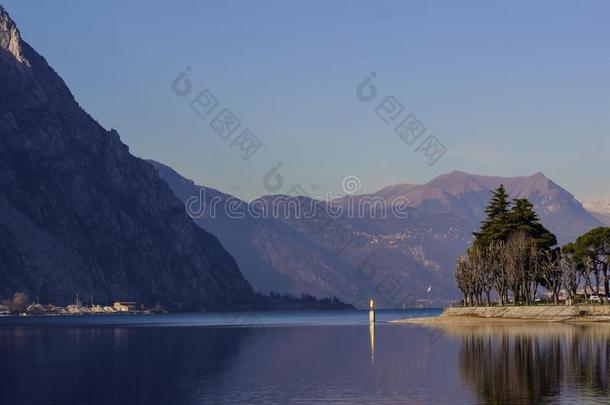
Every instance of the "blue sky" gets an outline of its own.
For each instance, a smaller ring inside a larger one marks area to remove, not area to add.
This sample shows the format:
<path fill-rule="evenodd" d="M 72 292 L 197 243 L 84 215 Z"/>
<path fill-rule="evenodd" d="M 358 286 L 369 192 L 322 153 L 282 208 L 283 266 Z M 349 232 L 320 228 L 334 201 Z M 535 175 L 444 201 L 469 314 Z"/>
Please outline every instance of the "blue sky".
<path fill-rule="evenodd" d="M 247 198 L 266 193 L 262 178 L 280 160 L 285 192 L 296 183 L 313 196 L 323 190 L 340 191 L 341 180 L 348 174 L 360 177 L 363 193 L 396 183 L 421 183 L 448 171 L 461 170 L 478 174 L 515 176 L 541 171 L 580 198 L 610 198 L 610 23 L 610 2 L 500 2 L 314 1 L 304 2 L 266 1 L 129 1 L 84 2 L 77 0 L 54 2 L 11 0 L 2 2 L 17 23 L 24 38 L 59 72 L 84 108 L 106 128 L 116 128 L 134 155 L 164 162 L 195 181 Z M 239 150 L 213 132 L 210 125 L 190 108 L 189 100 L 206 88 L 219 100 L 219 108 L 229 108 L 264 144 L 248 161 L 242 160 Z M 426 127 L 425 135 L 434 134 L 448 150 L 434 166 L 428 166 L 424 155 L 402 141 L 375 112 L 376 104 L 391 94 Z M 373 71 L 379 98 L 370 104 L 356 98 L 356 87 Z M 193 93 L 185 98 L 174 95 L 170 82 L 189 65 Z"/>

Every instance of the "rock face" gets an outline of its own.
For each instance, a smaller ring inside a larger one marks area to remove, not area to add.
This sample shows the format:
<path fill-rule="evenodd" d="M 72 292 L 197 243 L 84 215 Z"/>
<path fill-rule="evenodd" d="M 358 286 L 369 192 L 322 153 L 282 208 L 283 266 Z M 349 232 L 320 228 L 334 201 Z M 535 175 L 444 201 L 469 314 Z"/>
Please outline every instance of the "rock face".
<path fill-rule="evenodd" d="M 20 34 L 15 23 L 10 18 L 1 5 L 0 7 L 0 48 L 7 51 L 19 62 L 23 64 L 29 65 L 28 61 L 23 56 L 21 50 L 21 41 Z"/>
<path fill-rule="evenodd" d="M 600 225 L 570 194 L 540 173 L 530 176 L 505 178 L 473 175 L 461 172 L 448 173 L 422 185 L 404 185 L 390 186 L 370 195 L 353 197 L 356 206 L 366 199 L 370 202 L 381 199 L 389 205 L 396 201 L 407 202 L 400 218 L 388 211 L 384 219 L 380 214 L 359 216 L 342 215 L 331 219 L 324 217 L 325 203 L 315 204 L 315 215 L 311 218 L 297 218 L 293 215 L 283 215 L 283 210 L 279 210 L 279 215 L 252 215 L 247 211 L 260 201 L 277 202 L 278 196 L 267 196 L 249 204 L 213 189 L 198 186 L 166 166 L 150 161 L 180 199 L 186 202 L 193 198 L 201 205 L 211 206 L 213 201 L 217 200 L 215 215 L 209 209 L 196 216 L 196 223 L 217 236 L 236 259 L 245 276 L 257 290 L 302 293 L 323 296 L 335 295 L 344 301 L 364 308 L 373 296 L 380 307 L 393 307 L 422 305 L 442 305 L 453 299 L 459 299 L 459 293 L 455 286 L 453 272 L 457 256 L 463 253 L 472 241 L 472 232 L 478 229 L 493 189 L 504 183 L 512 198 L 526 197 L 535 204 L 535 208 L 545 225 L 558 236 L 560 243 L 571 241 L 583 233 Z M 287 199 L 285 206 L 300 206 L 303 213 L 311 209 L 311 199 L 283 197 Z M 239 203 L 239 214 L 230 218 L 222 208 L 231 200 Z M 333 203 L 346 206 L 349 202 L 345 199 Z"/>
<path fill-rule="evenodd" d="M 74 301 L 77 293 L 85 301 L 92 293 L 97 304 L 119 300 L 139 301 L 147 305 L 161 304 L 189 309 L 220 309 L 248 303 L 253 297 L 253 291 L 239 271 L 235 262 L 215 237 L 196 226 L 184 211 L 184 207 L 149 164 L 131 155 L 115 130 L 106 131 L 80 107 L 63 81 L 38 53 L 20 38 L 19 31 L 4 9 L 0 7 L 0 297 L 7 298 L 17 291 L 40 297 L 40 301 L 66 304 Z"/>

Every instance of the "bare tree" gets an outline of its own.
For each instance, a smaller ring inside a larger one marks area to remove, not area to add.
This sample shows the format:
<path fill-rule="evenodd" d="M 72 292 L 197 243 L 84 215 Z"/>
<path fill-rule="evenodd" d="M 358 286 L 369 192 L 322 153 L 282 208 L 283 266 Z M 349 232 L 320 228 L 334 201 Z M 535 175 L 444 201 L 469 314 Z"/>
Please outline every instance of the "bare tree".
<path fill-rule="evenodd" d="M 589 297 L 588 288 L 592 292 L 594 291 L 593 287 L 591 283 L 591 274 L 596 266 L 595 261 L 587 255 L 583 260 L 583 264 L 580 268 L 580 272 L 584 282 L 584 287 L 583 285 L 584 290 L 585 300 L 589 302 Z"/>
<path fill-rule="evenodd" d="M 485 274 L 486 270 L 485 261 L 481 248 L 474 246 L 467 250 L 467 257 L 472 275 L 472 289 L 474 293 L 476 306 L 480 306 L 483 300 L 482 298 L 485 287 Z"/>
<path fill-rule="evenodd" d="M 578 280 L 578 272 L 576 263 L 572 257 L 562 252 L 558 264 L 560 271 L 563 285 L 568 295 L 568 305 L 572 305 L 573 300 L 576 295 L 577 288 L 579 283 Z"/>
<path fill-rule="evenodd" d="M 469 299 L 471 297 L 470 272 L 471 274 L 470 266 L 468 262 L 468 258 L 465 256 L 460 256 L 457 260 L 456 266 L 455 277 L 457 286 L 461 291 L 463 295 L 463 300 L 464 306 L 469 306 L 471 303 Z"/>
<path fill-rule="evenodd" d="M 487 307 L 492 305 L 491 297 L 491 293 L 495 286 L 496 275 L 494 271 L 496 266 L 496 251 L 491 247 L 495 245 L 493 244 L 479 248 L 482 262 L 482 272 L 481 277 L 482 287 L 486 297 Z"/>
<path fill-rule="evenodd" d="M 488 284 L 495 289 L 498 294 L 500 302 L 500 305 L 505 305 L 507 301 L 507 292 L 508 286 L 507 281 L 508 281 L 506 268 L 507 266 L 507 256 L 505 253 L 505 244 L 502 242 L 493 242 L 485 248 L 486 252 L 485 256 L 487 263 L 487 272 L 489 276 Z"/>
<path fill-rule="evenodd" d="M 506 241 L 487 241 L 483 243 L 476 243 L 468 249 L 465 255 L 458 258 L 455 275 L 457 284 L 462 292 L 465 306 L 492 305 L 493 290 L 498 294 L 500 305 L 508 305 L 510 291 L 514 300 L 514 305 L 528 305 L 535 301 L 538 287 L 543 286 L 552 296 L 554 303 L 558 306 L 562 287 L 567 291 L 567 304 L 571 305 L 577 294 L 578 287 L 584 288 L 585 300 L 590 301 L 590 296 L 601 289 L 602 281 L 607 292 L 610 278 L 610 228 L 599 228 L 580 238 L 573 244 L 567 244 L 561 249 L 549 250 L 550 248 L 531 236 L 525 231 L 518 231 L 511 234 Z"/>
<path fill-rule="evenodd" d="M 521 233 L 512 235 L 506 244 L 508 284 L 513 293 L 515 305 L 528 301 L 526 296 L 525 281 L 525 277 L 529 264 L 529 257 L 530 247 L 527 238 L 524 234 Z"/>
<path fill-rule="evenodd" d="M 544 281 L 546 289 L 552 292 L 554 302 L 557 306 L 559 302 L 559 293 L 562 283 L 562 268 L 559 264 L 559 256 L 556 252 L 550 251 L 545 251 L 541 253 L 538 263 L 539 263 L 540 275 Z"/>

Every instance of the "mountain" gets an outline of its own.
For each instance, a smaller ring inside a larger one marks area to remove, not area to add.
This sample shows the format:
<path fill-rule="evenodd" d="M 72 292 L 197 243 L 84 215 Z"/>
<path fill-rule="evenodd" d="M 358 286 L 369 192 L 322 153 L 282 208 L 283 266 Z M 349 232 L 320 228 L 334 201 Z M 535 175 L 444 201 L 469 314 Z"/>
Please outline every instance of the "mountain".
<path fill-rule="evenodd" d="M 477 226 L 484 216 L 484 210 L 489 200 L 492 190 L 503 184 L 512 198 L 526 198 L 534 204 L 537 213 L 546 227 L 556 234 L 560 245 L 572 241 L 590 229 L 600 225 L 600 221 L 593 216 L 567 191 L 539 172 L 530 176 L 512 177 L 501 177 L 474 175 L 458 171 L 455 171 L 438 177 L 423 185 L 391 186 L 396 192 L 388 195 L 387 188 L 371 195 L 380 195 L 389 202 L 393 199 L 399 198 L 408 201 L 408 205 L 429 213 L 446 213 L 472 222 Z"/>
<path fill-rule="evenodd" d="M 473 175 L 457 171 L 438 177 L 423 185 L 406 184 L 386 187 L 376 193 L 347 197 L 330 202 L 318 201 L 306 197 L 264 196 L 249 204 L 234 197 L 193 183 L 165 165 L 149 160 L 180 199 L 186 203 L 197 224 L 216 235 L 232 254 L 255 289 L 329 296 L 334 295 L 357 306 L 364 307 L 369 297 L 375 297 L 380 307 L 427 305 L 442 305 L 459 296 L 453 278 L 454 262 L 472 242 L 472 232 L 478 229 L 493 189 L 504 183 L 513 198 L 525 197 L 531 200 L 544 224 L 556 234 L 561 244 L 570 241 L 590 229 L 601 225 L 569 193 L 540 173 L 522 177 L 497 177 Z M 362 215 L 349 214 L 350 205 L 362 208 Z M 381 211 L 378 201 L 383 201 L 386 207 L 385 216 Z M 340 206 L 344 208 L 340 215 L 330 215 Z M 400 205 L 399 216 L 390 209 Z M 238 209 L 226 209 L 233 202 Z"/>
<path fill-rule="evenodd" d="M 138 301 L 151 306 L 156 303 L 186 309 L 225 309 L 248 303 L 255 294 L 239 271 L 235 261 L 214 236 L 197 227 L 184 211 L 184 206 L 148 163 L 131 155 L 116 131 L 104 129 L 80 107 L 64 82 L 37 52 L 22 40 L 18 29 L 5 10 L 0 8 L 0 298 L 6 298 L 19 291 L 59 305 L 74 302 L 76 294 L 104 303 L 120 300 Z"/>
<path fill-rule="evenodd" d="M 188 211 L 198 225 L 217 236 L 221 242 L 235 258 L 242 272 L 257 291 L 266 293 L 270 291 L 299 294 L 304 293 L 316 296 L 336 296 L 340 298 L 347 298 L 354 303 L 354 296 L 365 296 L 370 289 L 361 292 L 357 278 L 349 274 L 353 267 L 350 263 L 339 257 L 322 241 L 310 238 L 299 230 L 270 215 L 252 215 L 253 211 L 247 203 L 232 196 L 211 188 L 195 185 L 193 181 L 184 178 L 168 166 L 149 160 L 176 195 L 187 204 Z"/>
<path fill-rule="evenodd" d="M 610 226 L 610 201 L 598 201 L 586 200 L 582 202 L 583 207 L 593 216 L 601 222 L 607 226 Z"/>

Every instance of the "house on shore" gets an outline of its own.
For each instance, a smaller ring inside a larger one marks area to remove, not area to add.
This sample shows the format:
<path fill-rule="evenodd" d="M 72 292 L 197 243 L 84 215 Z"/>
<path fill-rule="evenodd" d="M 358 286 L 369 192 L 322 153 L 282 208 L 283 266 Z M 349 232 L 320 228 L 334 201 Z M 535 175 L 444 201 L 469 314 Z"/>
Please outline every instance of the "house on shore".
<path fill-rule="evenodd" d="M 133 312 L 137 310 L 137 306 L 135 302 L 125 302 L 121 301 L 121 302 L 118 301 L 113 304 L 113 308 L 118 312 Z"/>

